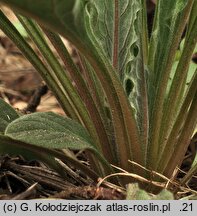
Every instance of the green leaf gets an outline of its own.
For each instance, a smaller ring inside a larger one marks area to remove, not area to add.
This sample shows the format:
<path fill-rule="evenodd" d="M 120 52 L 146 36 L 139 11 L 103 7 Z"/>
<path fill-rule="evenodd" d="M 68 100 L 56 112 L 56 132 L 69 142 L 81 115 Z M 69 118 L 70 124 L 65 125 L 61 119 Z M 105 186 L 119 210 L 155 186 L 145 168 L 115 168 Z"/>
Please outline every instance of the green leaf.
<path fill-rule="evenodd" d="M 143 60 L 143 53 L 146 53 L 146 48 L 142 46 L 144 40 L 143 37 L 143 26 L 142 22 L 143 12 L 141 1 L 121 1 L 106 0 L 102 1 L 89 1 L 86 7 L 86 25 L 90 27 L 89 36 L 93 43 L 99 45 L 107 58 L 115 70 L 122 84 L 124 90 L 132 108 L 132 113 L 128 113 L 126 117 L 133 116 L 131 121 L 135 121 L 141 141 L 141 150 L 145 154 L 141 157 L 145 158 L 148 126 L 147 113 L 147 98 L 146 89 L 147 87 L 145 77 L 145 72 Z M 132 155 L 140 147 L 135 147 L 134 151 L 133 139 L 131 146 L 132 152 L 129 154 Z M 122 144 L 117 151 L 122 152 L 119 149 L 127 149 Z M 120 124 L 120 120 L 114 124 Z M 111 83 L 110 79 L 107 83 Z M 122 112 L 126 113 L 126 109 Z M 118 112 L 120 114 L 120 108 Z M 124 135 L 118 135 L 119 137 Z M 116 89 L 117 92 L 120 91 Z M 118 100 L 122 103 L 120 99 Z"/>
<path fill-rule="evenodd" d="M 165 106 L 164 106 L 166 91 L 170 74 L 174 61 L 177 49 L 179 44 L 192 7 L 193 0 L 187 0 L 189 1 L 181 0 L 172 1 L 170 0 L 161 0 L 157 2 L 156 14 L 155 12 L 153 30 L 150 41 L 148 67 L 150 71 L 148 79 L 149 85 L 149 105 L 150 127 L 150 134 L 149 145 L 148 149 L 149 155 L 147 162 L 149 168 L 156 170 L 157 162 L 162 144 L 163 138 L 160 139 L 161 136 L 164 137 L 163 128 L 168 128 L 162 121 L 162 115 L 165 111 Z M 164 115 L 167 117 L 169 115 Z"/>
<path fill-rule="evenodd" d="M 140 137 L 142 137 L 142 143 L 147 141 L 147 102 L 145 74 L 143 59 L 143 55 L 145 47 L 142 47 L 143 35 L 142 28 L 143 30 L 143 24 L 142 20 L 143 14 L 141 0 L 132 1 L 128 0 L 123 1 L 105 0 L 101 1 L 97 0 L 98 1 L 89 1 L 86 7 L 86 21 L 91 28 L 92 36 L 89 32 L 89 37 L 94 38 L 101 47 L 107 57 L 115 69 L 117 74 L 120 78 L 125 92 L 134 111 L 136 120 L 140 133 Z M 146 152 L 143 146 L 143 152 Z"/>
<path fill-rule="evenodd" d="M 78 123 L 73 120 L 56 114 L 51 112 L 47 112 L 43 113 L 41 112 L 22 116 L 11 123 L 6 127 L 5 135 L 17 141 L 25 142 L 24 143 L 46 148 L 53 149 L 61 149 L 68 148 L 77 150 L 86 149 L 92 152 L 105 166 L 108 171 L 111 172 L 111 168 L 109 164 L 97 149 L 90 136 L 86 129 Z"/>
<path fill-rule="evenodd" d="M 184 92 L 186 92 L 188 88 L 189 84 L 190 83 L 192 78 L 194 75 L 197 68 L 197 64 L 195 64 L 192 60 L 189 65 L 188 73 L 187 74 L 187 78 L 185 82 Z M 172 68 L 170 76 L 168 82 L 168 84 L 166 92 L 166 96 L 168 95 L 170 88 L 174 75 L 175 74 L 178 63 L 178 61 L 175 61 Z"/>
<path fill-rule="evenodd" d="M 8 124 L 19 117 L 19 115 L 10 105 L 0 98 L 0 132 L 4 132 Z"/>
<path fill-rule="evenodd" d="M 121 77 L 127 68 L 135 58 L 139 52 L 139 47 L 137 43 L 138 39 L 138 36 L 136 32 L 136 26 L 137 22 L 138 14 L 141 8 L 139 1 L 128 1 L 130 0 L 122 1 L 106 0 L 100 1 L 89 1 L 86 7 L 87 9 L 87 18 L 92 30 L 93 34 L 98 43 L 102 48 L 104 52 L 110 60 L 117 71 Z"/>
<path fill-rule="evenodd" d="M 0 154 L 8 154 L 11 156 L 21 155 L 27 160 L 39 160 L 47 164 L 56 171 L 63 176 L 65 176 L 65 172 L 63 171 L 61 166 L 58 163 L 53 156 L 43 151 L 43 149 L 39 149 L 39 147 L 35 148 L 34 146 L 32 147 L 28 144 L 27 144 L 24 146 L 22 146 L 18 145 L 18 142 L 6 136 L 2 135 L 0 135 Z"/>
<path fill-rule="evenodd" d="M 49 148 L 64 149 L 62 148 L 83 149 L 96 149 L 86 129 L 76 122 L 70 119 L 56 114 L 51 112 L 47 112 L 45 113 L 35 113 L 23 116 L 10 123 L 6 129 L 5 134 L 6 135 L 16 140 L 22 141 L 27 143 L 44 147 Z"/>
<path fill-rule="evenodd" d="M 157 82 L 162 74 L 163 67 L 165 66 L 168 57 L 169 51 L 172 45 L 173 39 L 176 35 L 177 28 L 180 23 L 183 12 L 188 3 L 188 1 L 182 0 L 170 1 L 172 0 L 160 0 L 157 5 L 157 9 L 156 14 L 155 21 L 152 34 L 150 45 L 150 49 L 149 62 L 151 71 L 155 73 L 155 83 Z"/>

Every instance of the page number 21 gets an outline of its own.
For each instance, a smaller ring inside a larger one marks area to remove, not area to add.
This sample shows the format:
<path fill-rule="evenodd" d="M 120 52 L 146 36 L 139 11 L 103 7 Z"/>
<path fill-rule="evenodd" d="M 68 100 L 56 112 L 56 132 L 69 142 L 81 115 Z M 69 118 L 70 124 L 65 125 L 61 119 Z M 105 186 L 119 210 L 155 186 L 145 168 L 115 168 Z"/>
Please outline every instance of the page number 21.
<path fill-rule="evenodd" d="M 182 209 L 179 211 L 192 211 L 193 210 L 193 206 L 192 203 L 182 203 Z"/>

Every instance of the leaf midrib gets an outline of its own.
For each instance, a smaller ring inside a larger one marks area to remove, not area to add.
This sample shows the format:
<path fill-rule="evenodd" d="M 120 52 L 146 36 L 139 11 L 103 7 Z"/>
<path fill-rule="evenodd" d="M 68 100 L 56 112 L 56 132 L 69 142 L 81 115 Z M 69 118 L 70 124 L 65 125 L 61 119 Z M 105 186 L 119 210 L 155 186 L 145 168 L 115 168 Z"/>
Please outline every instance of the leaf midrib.
<path fill-rule="evenodd" d="M 114 31 L 113 46 L 113 66 L 117 71 L 118 67 L 118 54 L 119 40 L 119 36 L 118 38 L 119 32 L 119 5 L 118 0 L 115 0 L 114 5 Z"/>

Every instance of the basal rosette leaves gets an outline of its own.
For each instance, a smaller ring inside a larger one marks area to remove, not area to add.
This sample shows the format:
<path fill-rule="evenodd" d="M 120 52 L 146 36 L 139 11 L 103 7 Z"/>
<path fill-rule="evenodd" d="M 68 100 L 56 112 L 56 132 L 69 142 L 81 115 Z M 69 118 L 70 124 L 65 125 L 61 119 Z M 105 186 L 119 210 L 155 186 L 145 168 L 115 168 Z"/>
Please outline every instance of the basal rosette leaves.
<path fill-rule="evenodd" d="M 145 92 L 146 85 L 140 85 L 143 88 L 139 88 L 138 82 L 142 82 L 144 84 L 144 70 L 142 69 L 138 74 L 133 73 L 129 74 L 129 80 L 124 75 L 121 77 L 123 84 L 126 78 L 127 81 L 126 88 L 127 95 L 130 99 L 131 104 L 134 109 L 132 110 L 128 103 L 126 95 L 119 79 L 115 72 L 114 68 L 111 66 L 126 64 L 125 68 L 130 72 L 130 68 L 135 68 L 135 64 L 139 64 L 143 69 L 141 55 L 137 55 L 141 53 L 141 47 L 132 42 L 133 46 L 129 52 L 134 48 L 132 55 L 139 56 L 140 62 L 132 62 L 132 59 L 129 53 L 129 59 L 124 60 L 125 53 L 121 54 L 122 58 L 121 62 L 117 64 L 117 59 L 119 59 L 119 48 L 113 46 L 114 53 L 116 57 L 113 57 L 113 61 L 111 64 L 105 50 L 103 49 L 101 44 L 95 39 L 89 16 L 92 8 L 92 4 L 100 5 L 102 1 L 80 0 L 72 0 L 36 1 L 29 0 L 27 1 L 7 0 L 9 1 L 1 0 L 0 1 L 6 4 L 14 10 L 23 15 L 33 18 L 41 24 L 53 31 L 57 32 L 72 42 L 75 46 L 88 60 L 93 67 L 96 74 L 101 82 L 111 109 L 112 119 L 112 123 L 114 130 L 114 135 L 117 142 L 115 148 L 117 148 L 120 155 L 119 160 L 126 170 L 130 169 L 127 160 L 130 158 L 135 160 L 142 164 L 144 159 L 140 152 L 141 152 L 141 147 L 139 144 L 139 135 L 146 134 L 147 131 L 146 116 L 140 116 L 141 111 L 138 111 L 142 108 L 146 109 L 146 96 L 142 103 L 139 96 Z M 136 17 L 136 13 L 130 14 L 132 8 L 131 1 L 121 1 L 114 1 L 121 4 L 119 8 L 123 13 L 124 8 L 128 11 L 126 17 L 120 22 L 124 23 L 124 31 L 126 28 L 126 23 L 130 24 L 128 20 L 130 15 Z M 107 11 L 113 13 L 118 10 L 112 6 L 114 2 L 110 1 L 111 5 L 108 3 Z M 114 36 L 116 41 L 119 41 L 119 37 L 123 35 L 121 34 Z M 133 38 L 129 34 L 128 41 L 133 40 Z M 133 148 L 134 150 L 139 153 L 132 155 Z M 138 6 L 140 2 L 139 0 L 134 2 Z M 121 39 L 120 46 L 124 44 L 123 39 Z M 134 80 L 137 75 L 139 80 L 135 82 Z M 122 25 L 118 25 L 118 28 L 123 28 Z M 122 33 L 127 35 L 127 30 Z M 116 23 L 119 18 L 116 15 Z M 136 118 L 139 122 L 137 126 L 136 122 Z M 141 134 L 137 132 L 139 127 Z M 134 110 L 135 108 L 136 115 L 134 116 Z M 106 14 L 101 14 L 101 16 L 105 16 Z M 128 66 L 125 62 L 129 62 Z M 146 141 L 146 137 L 142 139 Z M 135 19 L 132 18 L 133 23 Z M 137 154 L 139 157 L 135 158 Z"/>

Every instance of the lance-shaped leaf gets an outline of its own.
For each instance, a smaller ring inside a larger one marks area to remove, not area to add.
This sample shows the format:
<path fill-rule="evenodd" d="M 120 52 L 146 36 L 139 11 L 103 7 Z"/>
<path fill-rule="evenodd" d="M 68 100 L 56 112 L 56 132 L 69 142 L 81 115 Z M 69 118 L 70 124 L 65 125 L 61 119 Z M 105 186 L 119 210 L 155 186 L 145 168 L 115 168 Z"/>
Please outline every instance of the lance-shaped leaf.
<path fill-rule="evenodd" d="M 4 101 L 5 100 L 0 99 L 0 132 L 4 132 L 8 124 L 19 117 L 19 114 L 8 104 Z"/>
<path fill-rule="evenodd" d="M 128 0 L 123 1 L 113 0 L 105 0 L 101 1 L 97 0 L 95 1 L 90 1 L 87 5 L 87 19 L 94 35 L 92 35 L 101 47 L 113 66 L 116 70 L 123 84 L 126 93 L 129 99 L 131 105 L 134 109 L 140 135 L 146 140 L 147 136 L 147 103 L 146 90 L 145 73 L 143 59 L 143 50 L 147 47 L 142 47 L 143 35 L 143 21 L 142 23 L 143 15 L 141 0 L 132 1 Z"/>
<path fill-rule="evenodd" d="M 187 0 L 189 1 L 181 0 L 172 1 L 170 0 L 160 0 L 157 4 L 156 12 L 154 20 L 153 30 L 150 43 L 149 54 L 149 59 L 148 64 L 150 71 L 149 82 L 150 86 L 149 98 L 152 98 L 149 101 L 150 124 L 150 128 L 149 151 L 150 155 L 149 159 L 147 163 L 151 169 L 155 169 L 157 157 L 160 150 L 160 134 L 162 123 L 162 117 L 164 106 L 165 97 L 168 81 L 175 57 L 176 52 L 181 38 L 182 33 L 184 29 L 192 6 L 193 0 Z"/>
<path fill-rule="evenodd" d="M 139 39 L 139 36 L 137 30 L 138 25 L 137 20 L 139 18 L 140 10 L 142 10 L 140 3 L 142 1 L 128 1 L 130 0 L 123 1 L 105 0 L 101 1 L 95 0 L 97 1 L 90 1 L 87 5 L 87 16 L 89 20 L 90 25 L 92 29 L 93 35 L 100 45 L 109 59 L 110 59 L 113 65 L 117 70 L 121 78 L 133 60 L 138 55 L 140 47 L 136 44 Z"/>

